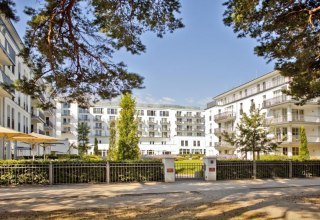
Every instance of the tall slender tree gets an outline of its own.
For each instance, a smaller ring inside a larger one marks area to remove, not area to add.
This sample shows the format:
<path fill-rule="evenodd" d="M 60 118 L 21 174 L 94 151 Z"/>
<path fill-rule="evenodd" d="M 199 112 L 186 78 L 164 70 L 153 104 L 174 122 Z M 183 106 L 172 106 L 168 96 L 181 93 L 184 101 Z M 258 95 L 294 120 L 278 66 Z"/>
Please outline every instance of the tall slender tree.
<path fill-rule="evenodd" d="M 78 147 L 79 153 L 80 155 L 87 154 L 87 150 L 89 149 L 88 143 L 89 145 L 89 139 L 90 127 L 85 123 L 79 123 L 78 126 L 77 130 L 78 136 Z"/>
<path fill-rule="evenodd" d="M 95 136 L 94 145 L 94 155 L 99 155 L 98 144 L 98 140 Z"/>
<path fill-rule="evenodd" d="M 112 161 L 116 161 L 118 157 L 118 150 L 117 141 L 116 120 L 111 120 L 109 126 L 109 130 L 110 134 L 109 139 L 109 147 L 107 157 L 108 160 Z"/>
<path fill-rule="evenodd" d="M 259 158 L 260 152 L 265 152 L 272 151 L 276 149 L 279 143 L 275 143 L 273 139 L 268 137 L 270 133 L 265 126 L 265 118 L 264 114 L 261 114 L 259 109 L 256 109 L 252 107 L 249 116 L 247 113 L 243 113 L 239 123 L 237 125 L 236 130 L 237 134 L 230 134 L 224 131 L 222 135 L 225 141 L 237 147 L 240 151 L 245 152 L 247 158 L 247 152 L 252 152 L 253 156 L 253 160 L 256 160 L 256 154 L 258 154 L 258 160 Z"/>
<path fill-rule="evenodd" d="M 306 160 L 310 159 L 310 157 L 308 147 L 308 143 L 306 134 L 304 126 L 301 126 L 300 131 L 300 141 L 299 158 L 300 158 L 304 160 Z"/>
<path fill-rule="evenodd" d="M 135 99 L 133 99 L 130 93 L 126 93 L 121 96 L 120 105 L 121 109 L 117 127 L 119 132 L 118 139 L 118 160 L 137 160 L 140 156 L 140 152 L 138 144 L 139 143 L 138 130 L 138 120 L 135 116 L 136 109 L 135 105 Z"/>

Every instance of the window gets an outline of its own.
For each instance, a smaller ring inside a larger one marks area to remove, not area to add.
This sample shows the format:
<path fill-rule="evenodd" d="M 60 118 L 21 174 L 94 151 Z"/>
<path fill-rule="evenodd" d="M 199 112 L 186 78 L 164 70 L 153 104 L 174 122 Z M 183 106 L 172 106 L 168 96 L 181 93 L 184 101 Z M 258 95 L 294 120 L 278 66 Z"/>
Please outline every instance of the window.
<path fill-rule="evenodd" d="M 162 145 L 166 145 L 166 141 L 162 141 L 161 143 Z"/>
<path fill-rule="evenodd" d="M 188 146 L 188 141 L 185 141 L 185 146 Z"/>
<path fill-rule="evenodd" d="M 242 98 L 242 91 L 240 91 L 239 94 L 240 98 Z"/>
<path fill-rule="evenodd" d="M 15 127 L 14 118 L 15 120 L 14 110 L 12 107 L 12 123 L 11 128 L 14 129 Z"/>
<path fill-rule="evenodd" d="M 138 110 L 138 115 L 140 116 L 144 116 L 144 110 Z"/>
<path fill-rule="evenodd" d="M 168 117 L 169 115 L 169 111 L 160 111 L 160 116 Z"/>
<path fill-rule="evenodd" d="M 70 103 L 63 103 L 63 108 L 70 108 Z"/>
<path fill-rule="evenodd" d="M 184 146 L 184 142 L 185 141 L 181 140 L 181 146 Z"/>
<path fill-rule="evenodd" d="M 10 128 L 11 121 L 10 116 L 10 112 L 11 114 L 10 110 L 10 106 L 7 106 L 7 127 Z"/>
<path fill-rule="evenodd" d="M 247 95 L 247 89 L 245 89 L 245 98 Z"/>
<path fill-rule="evenodd" d="M 102 123 L 95 123 L 95 128 L 100 129 L 102 128 Z"/>
<path fill-rule="evenodd" d="M 266 83 L 264 81 L 262 85 L 263 85 L 263 90 L 266 90 Z"/>
<path fill-rule="evenodd" d="M 200 146 L 200 141 L 197 141 L 198 146 Z"/>
<path fill-rule="evenodd" d="M 192 131 L 192 126 L 187 125 L 186 131 L 187 130 L 188 131 Z"/>
<path fill-rule="evenodd" d="M 155 137 L 155 132 L 149 132 L 149 137 Z"/>
<path fill-rule="evenodd" d="M 103 114 L 103 108 L 94 108 L 93 111 L 94 114 Z"/>
<path fill-rule="evenodd" d="M 102 119 L 102 115 L 95 115 L 94 120 L 97 121 L 101 121 Z M 87 116 L 86 114 L 87 118 L 89 117 Z"/>
<path fill-rule="evenodd" d="M 292 121 L 304 121 L 304 110 L 298 109 L 292 109 Z"/>
<path fill-rule="evenodd" d="M 244 114 L 243 113 L 243 103 L 240 103 L 240 115 Z"/>
<path fill-rule="evenodd" d="M 79 108 L 79 113 L 89 113 L 89 109 L 81 108 Z"/>
<path fill-rule="evenodd" d="M 156 143 L 154 141 L 150 141 L 150 145 L 154 145 Z"/>
<path fill-rule="evenodd" d="M 292 155 L 294 156 L 299 155 L 299 148 L 297 147 L 292 147 Z"/>
<path fill-rule="evenodd" d="M 187 123 L 192 123 L 192 119 L 187 119 Z"/>
<path fill-rule="evenodd" d="M 112 121 L 110 120 L 115 120 L 117 118 L 114 116 L 109 116 L 109 120 Z"/>
<path fill-rule="evenodd" d="M 154 155 L 154 150 L 147 150 L 147 154 L 150 155 Z"/>
<path fill-rule="evenodd" d="M 154 110 L 147 110 L 147 116 L 156 116 L 156 111 Z"/>
<path fill-rule="evenodd" d="M 300 128 L 294 128 L 293 126 L 292 131 L 292 141 L 299 141 L 300 139 Z"/>
<path fill-rule="evenodd" d="M 192 112 L 187 112 L 187 116 L 190 117 L 192 116 Z"/>
<path fill-rule="evenodd" d="M 282 149 L 283 151 L 283 155 L 288 155 L 288 148 L 287 147 L 283 147 Z"/>
<path fill-rule="evenodd" d="M 181 111 L 177 111 L 176 116 L 181 116 L 182 114 L 182 112 Z"/>
<path fill-rule="evenodd" d="M 167 138 L 168 137 L 168 133 L 166 132 L 162 132 L 162 137 Z"/>
<path fill-rule="evenodd" d="M 193 146 L 197 146 L 197 142 L 195 141 L 193 141 Z"/>
<path fill-rule="evenodd" d="M 109 114 L 116 115 L 117 113 L 117 109 L 112 108 L 108 108 L 107 110 L 107 114 Z"/>
<path fill-rule="evenodd" d="M 257 92 L 260 92 L 260 84 L 257 84 Z"/>

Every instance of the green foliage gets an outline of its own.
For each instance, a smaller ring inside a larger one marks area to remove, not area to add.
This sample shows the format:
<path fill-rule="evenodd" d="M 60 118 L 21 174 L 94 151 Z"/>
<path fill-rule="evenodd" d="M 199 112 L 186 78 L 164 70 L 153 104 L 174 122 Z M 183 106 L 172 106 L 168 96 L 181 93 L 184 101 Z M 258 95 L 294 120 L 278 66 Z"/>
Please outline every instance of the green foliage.
<path fill-rule="evenodd" d="M 110 129 L 109 128 L 110 133 L 109 140 L 109 147 L 107 156 L 107 160 L 111 161 L 115 161 L 117 160 L 118 152 L 117 139 L 116 141 L 117 136 L 116 127 L 116 122 L 115 120 L 111 120 L 109 125 Z"/>
<path fill-rule="evenodd" d="M 261 161 L 284 161 L 291 160 L 293 159 L 285 155 L 261 155 L 260 158 Z"/>
<path fill-rule="evenodd" d="M 183 27 L 181 19 L 177 15 L 181 6 L 178 0 L 165 0 L 125 1 L 103 0 L 72 0 L 66 1 L 46 0 L 34 8 L 26 7 L 25 12 L 30 18 L 25 36 L 25 47 L 21 53 L 26 63 L 34 63 L 30 67 L 35 76 L 30 79 L 24 78 L 18 81 L 15 86 L 19 91 L 37 98 L 46 90 L 46 85 L 40 82 L 40 78 L 52 86 L 50 93 L 51 98 L 58 97 L 67 97 L 83 106 L 88 106 L 92 96 L 98 99 L 110 99 L 135 88 L 142 88 L 143 78 L 137 74 L 128 71 L 124 63 L 115 63 L 111 60 L 114 51 L 123 48 L 135 55 L 146 51 L 140 37 L 144 32 L 154 32 L 161 38 L 166 32 L 170 32 Z M 14 18 L 13 1 L 5 0 L 0 2 L 10 2 L 4 5 L 9 7 L 5 8 L 1 7 L 0 12 L 5 12 L 7 17 Z M 50 107 L 50 100 L 40 106 L 46 108 Z"/>
<path fill-rule="evenodd" d="M 89 139 L 90 127 L 85 123 L 78 123 L 77 133 L 78 135 L 78 147 L 79 153 L 80 155 L 87 154 L 87 150 L 89 149 L 88 143 L 89 145 Z"/>
<path fill-rule="evenodd" d="M 237 129 L 239 133 L 230 135 L 229 133 L 225 132 L 222 135 L 225 141 L 235 146 L 243 152 L 253 152 L 253 160 L 255 160 L 255 153 L 266 152 L 273 151 L 277 148 L 278 144 L 268 137 L 269 133 L 268 129 L 265 126 L 265 118 L 264 114 L 261 114 L 259 109 L 251 108 L 250 115 L 243 113 L 239 123 L 237 125 Z"/>
<path fill-rule="evenodd" d="M 8 19 L 10 19 L 14 21 L 19 21 L 19 17 L 15 15 L 16 12 L 13 7 L 15 6 L 15 3 L 11 0 L 0 0 L 0 14 L 2 14 Z"/>
<path fill-rule="evenodd" d="M 99 155 L 98 144 L 98 140 L 95 136 L 94 145 L 94 155 L 100 156 Z"/>
<path fill-rule="evenodd" d="M 255 53 L 259 56 L 263 56 L 269 61 L 273 60 L 276 61 L 275 68 L 281 71 L 281 74 L 291 78 L 290 87 L 286 93 L 292 96 L 303 104 L 308 100 L 320 96 L 320 50 L 319 46 L 320 42 L 319 34 L 320 28 L 320 1 L 300 0 L 302 1 L 274 0 L 229 0 L 224 3 L 226 7 L 224 15 L 224 22 L 226 26 L 231 26 L 240 38 L 248 36 L 257 39 L 259 45 L 255 47 Z"/>
<path fill-rule="evenodd" d="M 175 160 L 177 161 L 190 160 L 200 160 L 206 155 L 202 154 L 179 154 Z"/>
<path fill-rule="evenodd" d="M 117 155 L 118 160 L 138 160 L 140 157 L 140 152 L 138 144 L 139 143 L 138 130 L 138 120 L 135 116 L 136 109 L 135 106 L 135 101 L 132 97 L 130 93 L 126 93 L 122 95 L 120 103 L 121 110 L 120 115 L 117 126 L 118 130 L 118 157 Z"/>
<path fill-rule="evenodd" d="M 306 134 L 304 126 L 301 126 L 300 133 L 300 142 L 299 157 L 303 160 L 309 160 L 310 158 L 308 147 L 307 137 Z"/>

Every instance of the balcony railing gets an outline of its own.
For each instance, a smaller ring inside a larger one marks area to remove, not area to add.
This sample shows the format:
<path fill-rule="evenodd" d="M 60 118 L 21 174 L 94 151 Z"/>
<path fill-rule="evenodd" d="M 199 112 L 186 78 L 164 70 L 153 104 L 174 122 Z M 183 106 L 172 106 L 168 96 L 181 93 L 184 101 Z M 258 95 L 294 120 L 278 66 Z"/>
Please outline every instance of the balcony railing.
<path fill-rule="evenodd" d="M 88 118 L 79 118 L 78 121 L 90 121 L 90 119 Z"/>
<path fill-rule="evenodd" d="M 217 121 L 224 121 L 231 120 L 235 120 L 236 116 L 235 112 L 228 111 L 226 112 L 220 113 L 214 116 L 214 120 Z"/>
<path fill-rule="evenodd" d="M 150 121 L 149 119 L 148 124 L 157 124 L 159 122 L 157 121 Z"/>
<path fill-rule="evenodd" d="M 289 116 L 283 116 L 272 118 L 270 118 L 266 119 L 267 123 L 269 124 L 290 123 L 288 122 L 302 123 L 319 123 L 320 121 L 320 117 L 316 116 L 312 116 L 298 115 L 292 115 L 292 119 L 291 120 L 287 117 Z"/>
<path fill-rule="evenodd" d="M 42 120 L 40 121 L 45 122 L 45 117 L 43 113 L 39 111 L 34 111 L 31 113 L 32 119 L 38 120 Z"/>
<path fill-rule="evenodd" d="M 63 112 L 62 111 L 61 116 L 66 116 L 64 117 L 68 116 L 71 116 L 71 113 L 69 112 Z"/>
<path fill-rule="evenodd" d="M 222 134 L 224 132 L 230 133 L 234 132 L 234 129 L 232 128 L 215 128 L 214 130 L 214 134 Z"/>
<path fill-rule="evenodd" d="M 161 131 L 170 131 L 170 128 L 167 128 L 161 127 Z"/>
<path fill-rule="evenodd" d="M 53 128 L 53 123 L 50 121 L 46 121 L 45 126 L 44 124 L 45 128 L 49 129 L 47 128 Z"/>
<path fill-rule="evenodd" d="M 160 121 L 160 124 L 165 125 L 170 125 L 170 121 Z"/>
<path fill-rule="evenodd" d="M 230 144 L 230 143 L 223 141 L 221 142 L 215 142 L 214 145 L 215 148 L 223 148 L 227 147 L 229 148 L 233 148 L 235 147 Z"/>

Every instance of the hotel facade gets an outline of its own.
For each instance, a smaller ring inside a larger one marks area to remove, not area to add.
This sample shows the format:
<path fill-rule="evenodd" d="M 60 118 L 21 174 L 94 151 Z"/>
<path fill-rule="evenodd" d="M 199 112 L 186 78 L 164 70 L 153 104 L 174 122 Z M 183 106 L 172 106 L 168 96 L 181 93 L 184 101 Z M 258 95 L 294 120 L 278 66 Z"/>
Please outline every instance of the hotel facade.
<path fill-rule="evenodd" d="M 217 154 L 222 155 L 236 155 L 240 158 L 244 157 L 243 153 L 223 140 L 221 133 L 224 131 L 231 133 L 237 132 L 236 127 L 240 121 L 241 115 L 245 112 L 249 114 L 251 105 L 254 104 L 256 108 L 261 109 L 261 113 L 265 114 L 266 118 L 267 126 L 274 135 L 275 140 L 282 142 L 278 150 L 274 154 L 293 156 L 299 154 L 300 132 L 301 126 L 305 127 L 308 142 L 308 146 L 311 158 L 320 158 L 320 107 L 318 103 L 319 99 L 311 100 L 302 106 L 297 105 L 295 101 L 289 96 L 282 93 L 282 89 L 287 89 L 289 85 L 289 79 L 280 75 L 278 71 L 274 71 L 248 82 L 214 97 L 212 101 L 208 103 L 205 111 L 206 131 L 206 142 L 209 146 L 214 148 Z"/>
<path fill-rule="evenodd" d="M 204 111 L 199 108 L 192 108 L 180 106 L 170 105 L 142 104 L 137 104 L 136 111 L 136 116 L 139 121 L 138 133 L 140 138 L 139 143 L 140 150 L 142 155 L 184 154 L 206 154 L 207 149 L 205 141 L 205 130 Z M 56 122 L 57 137 L 63 139 L 67 139 L 70 144 L 77 145 L 77 128 L 80 123 L 86 123 L 90 128 L 90 132 L 89 136 L 91 148 L 88 153 L 93 153 L 93 147 L 94 139 L 97 138 L 99 150 L 102 156 L 106 156 L 109 147 L 110 121 L 118 119 L 121 109 L 117 103 L 103 102 L 96 104 L 88 109 L 82 109 L 75 103 L 66 103 L 58 102 L 56 112 L 57 124 Z M 74 149 L 70 149 L 73 153 L 77 151 Z"/>

